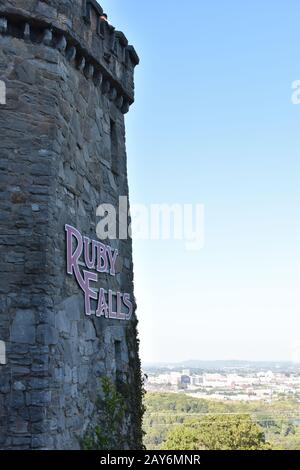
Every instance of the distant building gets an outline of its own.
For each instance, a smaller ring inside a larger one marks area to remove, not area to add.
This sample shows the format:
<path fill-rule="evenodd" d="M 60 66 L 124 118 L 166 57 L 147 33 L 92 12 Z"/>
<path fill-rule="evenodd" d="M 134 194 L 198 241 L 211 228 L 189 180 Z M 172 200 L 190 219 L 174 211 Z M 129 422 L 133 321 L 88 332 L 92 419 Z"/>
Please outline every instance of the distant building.
<path fill-rule="evenodd" d="M 221 374 L 215 373 L 205 373 L 207 374 L 203 374 L 203 386 L 206 387 L 227 387 L 228 383 L 227 376 Z"/>
<path fill-rule="evenodd" d="M 181 385 L 189 385 L 191 384 L 191 380 L 190 376 L 186 375 L 181 375 L 180 381 Z"/>

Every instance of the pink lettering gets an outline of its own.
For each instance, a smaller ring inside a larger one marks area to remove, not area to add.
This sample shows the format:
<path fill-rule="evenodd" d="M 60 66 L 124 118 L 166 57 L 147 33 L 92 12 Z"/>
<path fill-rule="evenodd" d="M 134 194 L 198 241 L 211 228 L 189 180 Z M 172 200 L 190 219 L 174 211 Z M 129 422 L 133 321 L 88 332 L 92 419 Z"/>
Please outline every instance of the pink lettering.
<path fill-rule="evenodd" d="M 97 317 L 102 317 L 121 320 L 130 320 L 133 313 L 133 304 L 128 293 L 122 294 L 120 291 L 115 293 L 109 289 L 107 294 L 103 288 L 99 288 L 99 294 L 91 287 L 91 282 L 98 283 L 98 274 L 84 269 L 81 271 L 79 267 L 82 255 L 87 269 L 101 273 L 108 273 L 114 277 L 116 274 L 116 266 L 118 254 L 118 249 L 113 250 L 108 246 L 96 240 L 92 240 L 88 237 L 83 237 L 77 229 L 69 225 L 65 225 L 66 237 L 66 245 L 67 273 L 74 276 L 78 284 L 84 293 L 85 314 L 89 316 L 93 313 L 91 300 L 96 301 L 97 305 L 95 313 Z M 127 313 L 121 310 L 126 307 Z M 108 293 L 108 299 L 105 297 Z"/>
<path fill-rule="evenodd" d="M 84 243 L 84 257 L 85 263 L 88 269 L 95 269 L 96 252 L 94 242 L 91 243 L 91 241 L 88 237 L 84 237 L 83 239 Z M 90 255 L 90 244 L 92 253 L 91 258 Z"/>
<path fill-rule="evenodd" d="M 126 314 L 122 313 L 122 299 L 123 295 L 119 292 L 117 292 L 117 318 L 121 320 L 125 320 L 125 315 Z"/>
<path fill-rule="evenodd" d="M 106 253 L 106 247 L 103 243 L 96 241 L 94 241 L 95 246 L 97 251 L 97 265 L 96 270 L 101 273 L 107 272 L 108 270 L 108 261 Z"/>
<path fill-rule="evenodd" d="M 109 314 L 109 318 L 114 319 L 118 318 L 117 317 L 117 313 L 113 310 L 113 292 L 114 291 L 110 290 L 108 292 L 108 298 Z"/>
<path fill-rule="evenodd" d="M 99 294 L 98 305 L 96 313 L 96 316 L 99 317 L 103 316 L 106 318 L 110 317 L 109 316 L 109 309 L 106 300 L 105 296 L 105 292 L 103 288 L 101 288 Z"/>
<path fill-rule="evenodd" d="M 132 316 L 133 310 L 133 305 L 130 299 L 130 294 L 126 293 L 123 296 L 123 302 L 126 307 L 127 307 L 128 311 L 128 312 L 125 316 L 126 320 L 130 320 Z"/>
<path fill-rule="evenodd" d="M 115 276 L 116 274 L 116 262 L 118 255 L 118 251 L 117 249 L 113 251 L 110 247 L 108 247 L 106 248 L 109 259 L 110 267 L 110 275 Z"/>
<path fill-rule="evenodd" d="M 84 275 L 84 284 L 85 304 L 85 314 L 87 315 L 91 315 L 92 313 L 90 299 L 92 299 L 97 300 L 98 296 L 97 297 L 97 292 L 91 289 L 90 286 L 90 281 L 98 282 L 98 274 L 83 270 Z"/>

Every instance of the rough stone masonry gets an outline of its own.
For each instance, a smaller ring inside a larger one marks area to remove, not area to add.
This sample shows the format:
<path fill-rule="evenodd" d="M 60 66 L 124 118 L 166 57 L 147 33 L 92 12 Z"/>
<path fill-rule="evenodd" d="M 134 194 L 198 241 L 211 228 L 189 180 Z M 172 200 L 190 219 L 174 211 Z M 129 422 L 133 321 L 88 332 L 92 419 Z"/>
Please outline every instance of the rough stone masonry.
<path fill-rule="evenodd" d="M 126 399 L 125 448 L 138 449 L 142 446 L 141 417 L 141 378 L 136 326 L 135 303 L 130 320 L 85 314 L 83 294 L 75 278 L 66 272 L 66 225 L 74 227 L 84 236 L 95 239 L 96 207 L 103 202 L 117 206 L 119 195 L 128 195 L 125 141 L 124 116 L 134 99 L 134 69 L 140 60 L 122 32 L 115 30 L 102 16 L 102 7 L 94 0 L 0 0 L 0 78 L 6 86 L 6 104 L 0 106 L 0 265 L 0 336 L 2 355 L 0 367 L 0 449 L 78 449 L 85 432 L 93 424 L 96 399 L 101 393 L 100 377 L 107 377 L 114 382 Z M 131 240 L 106 241 L 118 254 L 115 276 L 104 272 L 98 275 L 102 288 L 114 292 L 127 292 L 133 300 L 133 273 Z"/>

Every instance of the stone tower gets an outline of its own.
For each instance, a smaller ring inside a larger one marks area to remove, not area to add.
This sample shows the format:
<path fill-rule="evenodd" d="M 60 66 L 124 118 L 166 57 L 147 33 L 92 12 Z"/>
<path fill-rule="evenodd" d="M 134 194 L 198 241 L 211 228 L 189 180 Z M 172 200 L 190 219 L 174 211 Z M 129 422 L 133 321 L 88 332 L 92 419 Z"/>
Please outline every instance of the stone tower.
<path fill-rule="evenodd" d="M 133 289 L 132 249 L 130 239 L 100 241 L 96 236 L 97 208 L 103 202 L 118 207 L 119 196 L 128 196 L 125 141 L 124 116 L 134 99 L 134 69 L 140 60 L 122 32 L 118 31 L 105 20 L 101 6 L 94 0 L 0 0 L 0 79 L 6 90 L 6 104 L 0 104 L 0 248 L 1 252 L 0 309 L 0 449 L 78 449 L 83 436 L 97 420 L 95 402 L 102 392 L 101 378 L 106 377 L 114 383 L 126 402 L 126 415 L 123 421 L 124 448 L 137 449 L 141 447 L 142 390 Z"/>

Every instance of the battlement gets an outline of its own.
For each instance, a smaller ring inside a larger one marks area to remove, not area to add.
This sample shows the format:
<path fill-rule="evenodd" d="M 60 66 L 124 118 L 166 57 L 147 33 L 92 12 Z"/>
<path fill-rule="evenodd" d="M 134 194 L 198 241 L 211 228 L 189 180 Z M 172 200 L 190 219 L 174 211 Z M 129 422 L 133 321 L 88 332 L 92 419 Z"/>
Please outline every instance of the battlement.
<path fill-rule="evenodd" d="M 95 86 L 100 87 L 102 91 L 123 113 L 127 113 L 129 106 L 134 102 L 134 68 L 139 62 L 139 58 L 133 46 L 129 45 L 126 37 L 121 31 L 117 31 L 106 19 L 102 7 L 94 0 L 57 1 L 55 0 L 46 2 L 29 0 L 25 2 L 21 0 L 8 1 L 9 6 L 0 6 L 0 34 L 7 35 L 35 43 L 39 43 L 48 47 L 56 48 L 70 62 L 89 79 L 94 81 Z"/>

